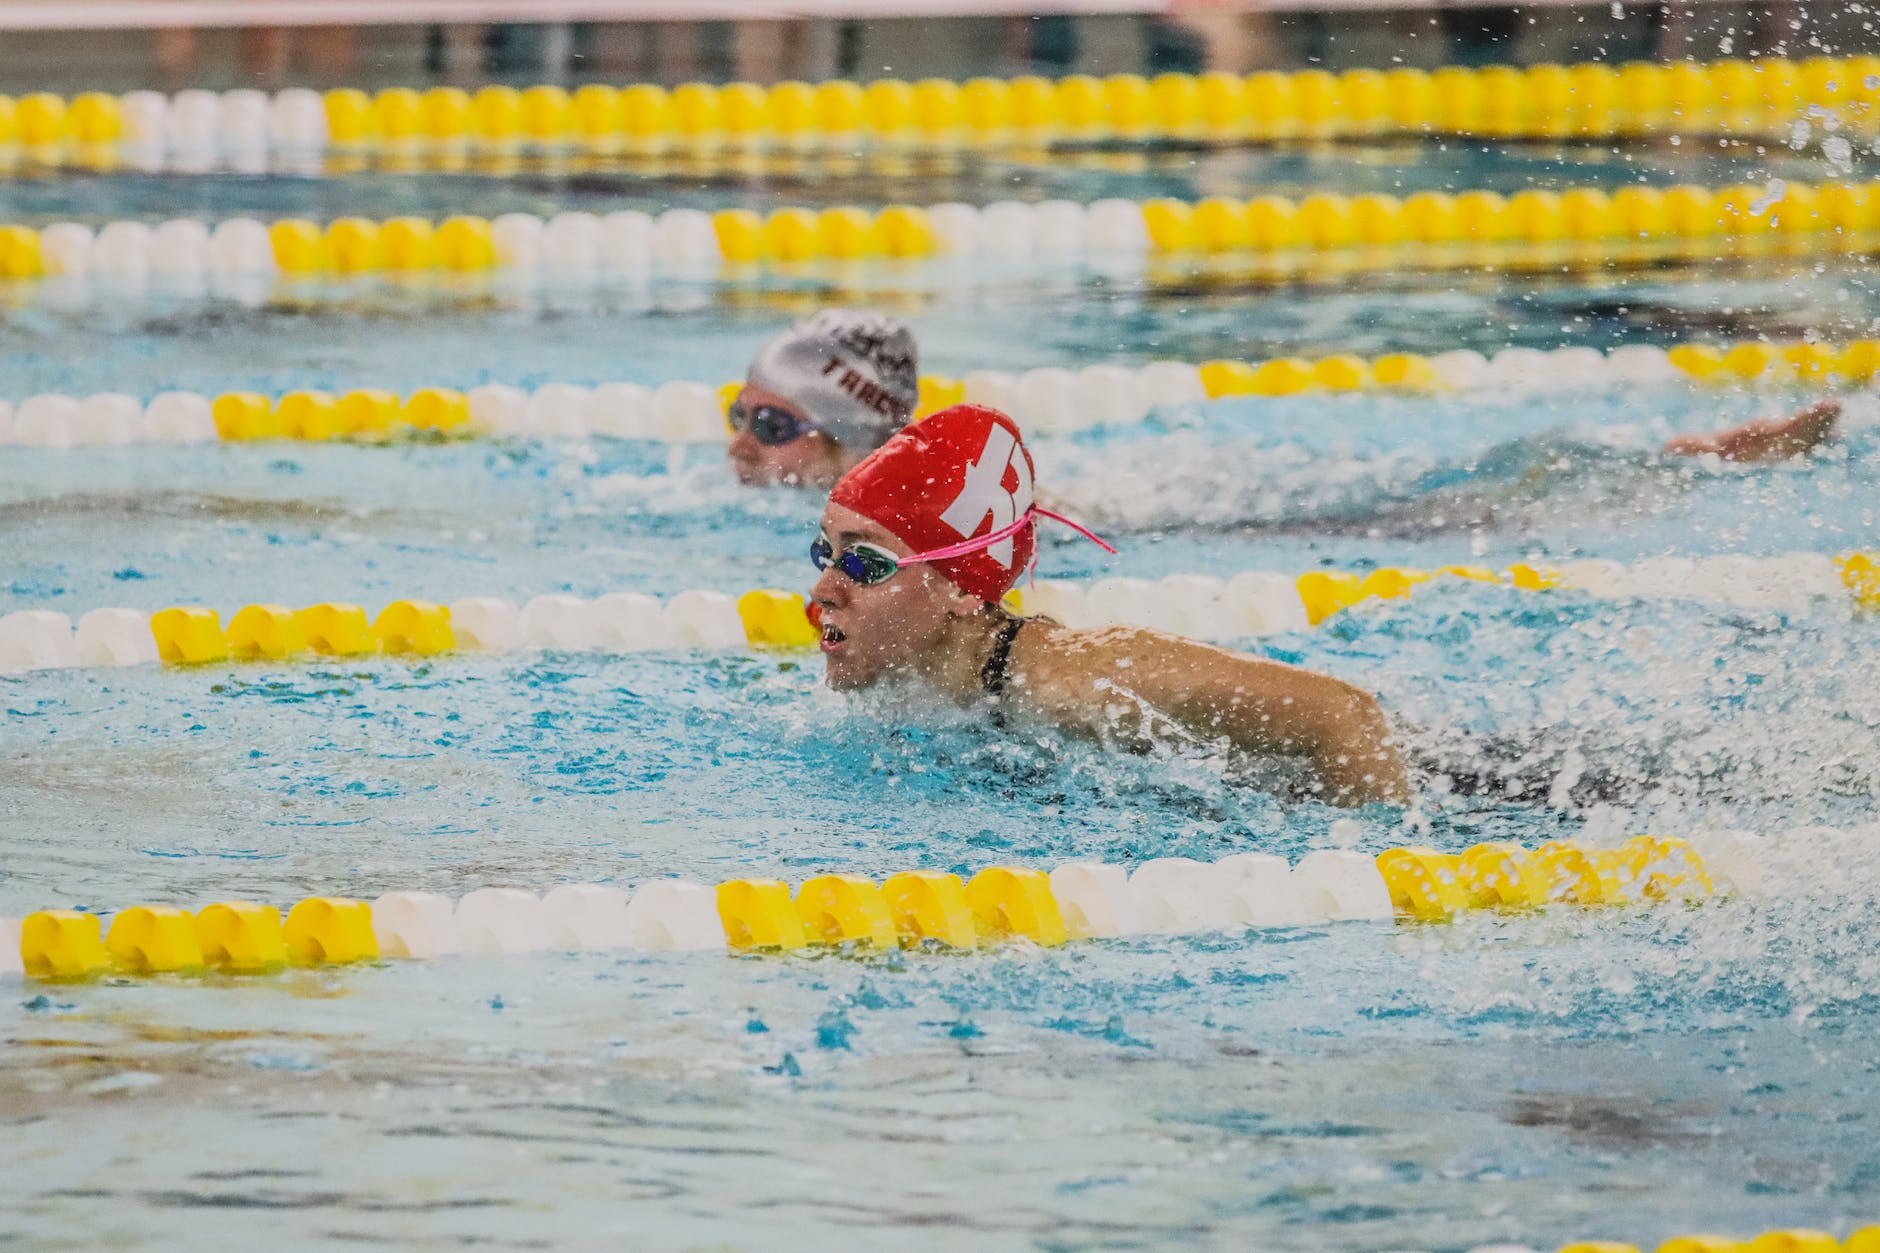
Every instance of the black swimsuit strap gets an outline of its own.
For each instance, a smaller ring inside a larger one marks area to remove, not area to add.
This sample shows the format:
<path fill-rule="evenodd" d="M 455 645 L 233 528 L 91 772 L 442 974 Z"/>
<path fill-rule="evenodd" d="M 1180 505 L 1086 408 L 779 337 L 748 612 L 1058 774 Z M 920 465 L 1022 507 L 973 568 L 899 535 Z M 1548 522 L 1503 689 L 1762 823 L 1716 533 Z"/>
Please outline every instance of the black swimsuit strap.
<path fill-rule="evenodd" d="M 1007 620 L 1000 627 L 994 638 L 991 650 L 981 669 L 980 675 L 983 692 L 995 698 L 1002 696 L 1008 678 L 1010 651 L 1018 633 L 1025 624 L 1026 619 L 1013 617 Z"/>

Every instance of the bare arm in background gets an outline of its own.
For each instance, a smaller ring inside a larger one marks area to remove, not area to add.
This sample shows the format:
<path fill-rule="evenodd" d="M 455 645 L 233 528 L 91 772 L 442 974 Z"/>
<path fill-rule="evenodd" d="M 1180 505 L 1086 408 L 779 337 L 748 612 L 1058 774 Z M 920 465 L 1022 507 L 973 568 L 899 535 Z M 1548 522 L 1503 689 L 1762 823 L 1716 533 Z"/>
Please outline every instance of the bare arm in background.
<path fill-rule="evenodd" d="M 1806 454 L 1830 436 L 1841 411 L 1839 400 L 1829 399 L 1816 403 L 1782 420 L 1759 420 L 1708 435 L 1688 435 L 1675 438 L 1666 445 L 1666 453 L 1685 456 L 1715 455 L 1725 460 L 1741 462 L 1762 462 L 1789 459 Z"/>

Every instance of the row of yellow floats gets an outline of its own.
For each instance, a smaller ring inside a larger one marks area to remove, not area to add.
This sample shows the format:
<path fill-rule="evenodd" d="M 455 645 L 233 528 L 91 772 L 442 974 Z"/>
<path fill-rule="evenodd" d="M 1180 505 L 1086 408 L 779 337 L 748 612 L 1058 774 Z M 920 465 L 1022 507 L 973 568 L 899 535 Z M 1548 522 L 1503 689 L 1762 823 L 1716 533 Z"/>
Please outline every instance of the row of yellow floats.
<path fill-rule="evenodd" d="M 280 219 L 267 226 L 269 253 L 276 269 L 288 275 L 444 272 L 448 273 L 484 273 L 497 268 L 498 258 L 492 222 L 474 215 L 455 215 L 436 222 L 410 215 L 381 221 L 348 216 L 324 225 L 305 219 Z M 58 274 L 56 261 L 51 264 L 40 231 L 27 225 L 0 225 L 0 278 L 35 278 Z"/>
<path fill-rule="evenodd" d="M 461 434 L 471 429 L 471 405 L 466 393 L 449 387 L 424 387 L 403 396 L 381 389 L 355 389 L 341 393 L 302 388 L 273 396 L 251 391 L 223 393 L 210 398 L 210 409 L 219 438 L 226 441 L 373 439 L 408 431 Z M 1438 367 L 1429 357 L 1412 353 L 1390 353 L 1371 358 L 1342 353 L 1319 358 L 1284 357 L 1255 361 L 1213 359 L 1197 366 L 1202 387 L 1209 399 L 1243 396 L 1285 396 L 1311 392 L 1385 391 L 1427 393 L 1446 389 Z M 1687 379 L 1708 383 L 1870 382 L 1880 371 L 1880 339 L 1845 343 L 1744 341 L 1733 345 L 1681 344 L 1666 350 L 1668 362 Z M 965 401 L 965 382 L 949 376 L 925 375 L 920 378 L 916 419 Z M 721 407 L 728 406 L 743 386 L 734 380 L 716 388 Z"/>
<path fill-rule="evenodd" d="M 1543 591 L 1562 587 L 1562 576 L 1553 568 L 1518 562 L 1499 573 L 1487 567 L 1468 565 L 1445 566 L 1433 571 L 1414 568 L 1380 567 L 1362 574 L 1353 571 L 1313 570 L 1299 575 L 1295 582 L 1309 622 L 1315 626 L 1340 612 L 1368 600 L 1408 598 L 1417 586 L 1445 577 L 1488 583 L 1528 591 Z M 1880 554 L 1853 550 L 1831 559 L 1854 603 L 1862 609 L 1880 609 Z"/>
<path fill-rule="evenodd" d="M 1681 344 L 1666 350 L 1669 363 L 1686 377 L 1703 382 L 1839 382 L 1859 384 L 1871 381 L 1880 371 L 1880 340 L 1858 339 L 1839 346 L 1820 342 L 1773 343 L 1761 341 L 1747 341 L 1724 347 L 1704 344 Z"/>
<path fill-rule="evenodd" d="M 331 601 L 296 610 L 277 604 L 250 604 L 235 613 L 225 630 L 215 609 L 197 606 L 170 607 L 151 614 L 150 627 L 161 662 L 192 665 L 227 661 L 280 660 L 306 655 L 352 657 L 379 654 L 426 656 L 449 652 L 457 646 L 447 606 L 420 600 L 396 600 L 371 619 L 359 605 Z"/>
<path fill-rule="evenodd" d="M 447 387 L 426 387 L 403 398 L 381 389 L 358 389 L 338 394 L 317 390 L 295 390 L 273 398 L 254 392 L 223 393 L 210 400 L 219 438 L 232 441 L 272 439 L 320 440 L 389 434 L 402 425 L 419 431 L 458 432 L 470 425 L 470 405 L 465 393 Z M 1426 393 L 1444 390 L 1445 383 L 1430 357 L 1413 353 L 1390 353 L 1371 358 L 1339 353 L 1320 358 L 1285 357 L 1253 361 L 1214 359 L 1197 366 L 1202 387 L 1209 399 L 1251 395 L 1281 396 L 1312 392 L 1384 391 Z M 1733 345 L 1681 344 L 1666 350 L 1668 362 L 1687 379 L 1708 383 L 1869 382 L 1880 373 L 1880 340 L 1861 339 L 1846 343 L 1744 341 Z M 950 376 L 922 375 L 919 380 L 916 420 L 966 400 L 965 381 Z M 739 379 L 716 388 L 721 407 L 728 407 L 744 385 Z"/>
<path fill-rule="evenodd" d="M 199 606 L 173 606 L 150 615 L 150 626 L 160 662 L 194 666 L 229 661 L 289 660 L 307 657 L 355 657 L 377 655 L 431 656 L 456 651 L 458 644 L 449 606 L 424 600 L 394 600 L 372 618 L 359 604 L 326 602 L 299 609 L 264 602 L 239 608 L 225 628 L 216 609 Z M 806 601 L 800 594 L 776 589 L 754 589 L 739 596 L 734 603 L 748 644 L 755 648 L 811 648 L 819 635 L 806 616 Z"/>
<path fill-rule="evenodd" d="M 389 436 L 404 427 L 417 432 L 454 433 L 469 427 L 471 412 L 466 393 L 446 387 L 425 387 L 404 396 L 380 389 L 356 389 L 339 394 L 313 389 L 294 390 L 275 397 L 249 391 L 222 393 L 210 399 L 210 410 L 219 437 L 226 442 L 283 439 L 320 441 L 338 438 L 369 438 Z"/>
<path fill-rule="evenodd" d="M 1086 937 L 1066 923 L 1045 874 L 1031 869 L 996 867 L 982 870 L 966 881 L 951 873 L 918 871 L 890 875 L 881 885 L 854 874 L 821 875 L 804 882 L 793 896 L 787 884 L 771 879 L 734 879 L 716 887 L 716 905 L 729 949 L 790 951 L 813 945 L 847 945 L 881 950 L 928 944 L 967 949 L 1017 938 L 1047 947 Z M 288 965 L 317 966 L 376 960 L 381 956 L 368 901 L 318 896 L 294 904 L 284 918 L 275 906 L 250 902 L 216 902 L 195 913 L 173 906 L 136 906 L 117 913 L 107 933 L 98 915 L 74 910 L 40 910 L 21 920 L 21 965 L 29 978 L 81 979 L 111 972 L 130 974 L 183 973 L 210 969 L 232 974 L 269 973 Z"/>
<path fill-rule="evenodd" d="M 1708 1234 L 1691 1234 L 1674 1236 L 1656 1247 L 1656 1253 L 1880 1253 L 1880 1224 L 1855 1231 L 1842 1241 L 1826 1231 L 1798 1228 L 1773 1230 L 1747 1238 Z M 1644 1253 L 1643 1247 L 1616 1241 L 1581 1241 L 1564 1246 L 1556 1253 Z"/>
<path fill-rule="evenodd" d="M 1266 194 L 1247 200 L 1219 197 L 1193 202 L 1162 198 L 1144 203 L 1144 220 L 1154 250 L 1165 253 L 1275 252 L 1407 245 L 1696 242 L 1793 238 L 1798 248 L 1863 250 L 1880 220 L 1880 194 L 1871 182 L 1846 183 L 1659 187 L 1631 183 L 1617 187 L 1530 188 L 1505 196 L 1491 190 L 1421 191 L 1402 198 L 1385 193 L 1317 193 L 1298 199 Z"/>
<path fill-rule="evenodd" d="M 169 607 L 151 615 L 150 626 L 161 662 L 194 665 L 227 661 L 286 660 L 308 655 L 348 657 L 383 653 L 424 656 L 452 652 L 457 646 L 448 605 L 403 598 L 387 605 L 375 619 L 356 603 L 327 602 L 296 610 L 279 604 L 251 604 L 238 609 L 225 628 L 216 609 L 198 606 Z M 1416 585 L 1444 576 L 1501 584 L 1504 577 L 1487 567 L 1451 566 L 1434 572 L 1394 567 L 1379 568 L 1362 575 L 1345 571 L 1309 571 L 1295 581 L 1310 622 L 1314 625 L 1366 599 L 1390 599 L 1408 596 Z M 801 594 L 775 589 L 755 589 L 737 597 L 736 606 L 748 643 L 758 648 L 807 648 L 818 639 Z M 1556 574 L 1524 563 L 1506 571 L 1506 584 L 1524 590 L 1541 590 L 1559 585 Z M 1014 609 L 1023 609 L 1023 590 L 1007 595 Z"/>
<path fill-rule="evenodd" d="M 1433 571 L 1412 568 L 1380 567 L 1365 573 L 1335 570 L 1314 570 L 1299 575 L 1295 581 L 1309 623 L 1316 626 L 1345 609 L 1371 599 L 1396 599 L 1410 596 L 1416 586 L 1445 576 L 1538 592 L 1560 586 L 1559 575 L 1550 569 L 1518 562 L 1500 574 L 1489 567 L 1469 565 L 1446 566 Z"/>
<path fill-rule="evenodd" d="M 806 147 L 862 139 L 915 146 L 970 146 L 1085 138 L 1177 137 L 1266 140 L 1371 136 L 1395 133 L 1461 133 L 1496 138 L 1614 137 L 1713 131 L 1759 132 L 1784 127 L 1807 107 L 1865 111 L 1874 103 L 1880 56 L 1694 62 L 1373 69 L 1270 71 L 1243 76 L 1228 73 L 997 78 L 803 82 L 657 85 L 510 88 L 331 90 L 322 96 L 328 141 L 337 146 L 450 144 L 618 147 L 622 149 L 771 143 Z M 0 142 L 32 147 L 115 144 L 126 136 L 120 98 L 90 91 L 68 100 L 48 92 L 0 101 Z"/>
<path fill-rule="evenodd" d="M 373 619 L 355 603 L 327 602 L 296 610 L 277 604 L 249 604 L 236 612 L 225 629 L 215 609 L 198 606 L 170 607 L 151 615 L 150 624 L 160 660 L 175 664 L 205 664 L 225 661 L 282 660 L 308 655 L 347 657 L 380 654 L 429 656 L 452 651 L 457 647 L 449 606 L 422 600 L 401 599 L 391 602 Z M 1365 573 L 1319 569 L 1301 574 L 1294 582 L 1312 626 L 1366 600 L 1406 598 L 1416 586 L 1444 576 L 1538 591 L 1561 586 L 1558 572 L 1520 562 L 1500 574 L 1485 566 L 1449 566 L 1433 571 L 1385 566 Z M 752 589 L 734 602 L 748 644 L 756 648 L 808 648 L 818 638 L 800 594 L 778 589 Z M 1865 608 L 1880 607 L 1880 562 L 1873 553 L 1853 552 L 1834 559 L 1843 581 L 1857 604 Z M 1008 604 L 1022 612 L 1023 589 L 1008 594 Z"/>
<path fill-rule="evenodd" d="M 1421 920 L 1441 920 L 1471 910 L 1522 910 L 1558 903 L 1588 906 L 1700 900 L 1716 891 L 1701 859 L 1688 842 L 1676 837 L 1639 836 L 1614 849 L 1588 851 L 1568 841 L 1551 841 L 1531 850 L 1509 843 L 1483 843 L 1460 853 L 1442 853 L 1426 847 L 1395 848 L 1378 856 L 1377 864 L 1398 915 Z"/>
<path fill-rule="evenodd" d="M 318 390 L 295 390 L 273 398 L 254 392 L 224 393 L 210 400 L 219 438 L 232 441 L 272 439 L 321 440 L 390 434 L 402 426 L 420 431 L 461 432 L 470 425 L 470 405 L 465 393 L 447 387 L 426 387 L 404 397 L 372 388 L 336 394 Z M 1209 400 L 1241 396 L 1285 396 L 1311 392 L 1389 391 L 1421 394 L 1446 390 L 1438 365 L 1421 353 L 1387 353 L 1373 358 L 1338 353 L 1319 358 L 1285 357 L 1253 361 L 1214 359 L 1197 366 L 1202 387 Z M 1880 373 L 1880 340 L 1861 339 L 1846 343 L 1744 341 L 1732 345 L 1682 344 L 1666 350 L 1668 362 L 1686 378 L 1703 383 L 1867 383 Z M 922 375 L 919 380 L 916 420 L 966 400 L 966 382 L 950 376 Z M 740 379 L 716 388 L 721 408 L 729 406 L 744 385 Z"/>
<path fill-rule="evenodd" d="M 1880 224 L 1880 191 L 1870 182 L 1810 186 L 1652 187 L 1529 189 L 1505 197 L 1493 191 L 1419 192 L 1402 199 L 1383 193 L 1204 199 L 1196 203 L 1163 198 L 1138 205 L 1151 248 L 1158 255 L 1232 254 L 1285 255 L 1338 252 L 1359 269 L 1517 264 L 1521 257 L 1500 254 L 1512 245 L 1560 247 L 1532 258 L 1535 264 L 1597 264 L 1630 260 L 1642 250 L 1683 249 L 1693 255 L 1865 252 Z M 445 219 L 343 217 L 324 226 L 308 219 L 281 219 L 267 227 L 273 262 L 287 275 L 490 271 L 504 267 L 489 219 L 459 214 Z M 874 258 L 919 259 L 940 255 L 944 246 L 925 208 L 892 204 L 878 210 L 852 206 L 718 211 L 709 221 L 721 265 L 731 267 Z M 0 278 L 35 278 L 51 272 L 38 229 L 0 224 Z"/>
<path fill-rule="evenodd" d="M 554 144 L 583 140 L 851 141 L 856 137 L 966 146 L 1066 138 L 1179 136 L 1263 140 L 1448 132 L 1500 138 L 1643 135 L 1685 129 L 1756 130 L 1786 124 L 1803 109 L 1871 105 L 1875 95 L 1866 78 L 1880 71 L 1880 57 L 1821 58 L 1787 61 L 1509 67 L 1325 71 L 1089 76 L 871 82 L 684 84 L 669 92 L 655 86 L 509 89 L 487 88 L 470 97 L 452 90 L 327 93 L 328 129 L 334 143 L 453 141 Z"/>
<path fill-rule="evenodd" d="M 379 952 L 366 901 L 317 896 L 297 902 L 283 919 L 277 907 L 249 902 L 216 902 L 195 913 L 171 906 L 133 906 L 115 915 L 107 935 L 97 915 L 71 910 L 44 910 L 27 915 L 21 922 L 20 956 L 27 977 L 51 980 L 83 979 L 110 972 L 141 974 L 217 970 L 233 974 L 263 974 L 291 965 L 339 964 L 378 958 Z"/>
<path fill-rule="evenodd" d="M 782 880 L 749 878 L 721 882 L 714 894 L 729 949 L 787 951 L 821 944 L 882 950 L 933 945 L 965 950 L 1019 938 L 1047 948 L 1091 937 L 1065 918 L 1045 873 L 1032 869 L 992 866 L 966 880 L 946 872 L 912 871 L 890 875 L 881 883 L 849 873 L 816 876 L 792 891 Z M 379 958 L 370 903 L 350 898 L 316 897 L 299 901 L 283 916 L 273 905 L 219 901 L 195 913 L 172 906 L 137 906 L 118 912 L 106 933 L 98 915 L 68 909 L 31 913 L 21 923 L 21 962 L 27 976 L 44 979 L 85 978 L 110 971 L 144 974 L 214 969 L 236 974 L 269 972 L 288 964 L 327 966 Z M 1376 860 L 1397 914 L 1409 920 L 1438 921 L 1471 909 L 1531 909 L 1558 902 L 1586 906 L 1702 899 L 1714 890 L 1695 851 L 1682 839 L 1636 837 L 1618 849 L 1588 852 L 1568 842 L 1554 841 L 1531 851 L 1509 844 L 1484 844 L 1457 855 L 1421 848 L 1395 849 Z"/>
<path fill-rule="evenodd" d="M 1426 394 L 1446 389 L 1440 369 L 1429 357 L 1411 353 L 1391 353 L 1368 359 L 1352 354 L 1335 354 L 1320 358 L 1283 357 L 1253 362 L 1219 359 L 1199 364 L 1201 384 L 1209 399 L 1248 395 L 1284 396 L 1310 392 L 1394 391 Z M 1785 342 L 1747 341 L 1729 345 L 1681 344 L 1665 350 L 1668 363 L 1686 379 L 1711 384 L 1755 383 L 1772 385 L 1799 382 L 1864 384 L 1880 374 L 1880 340 L 1859 339 L 1843 345 L 1802 341 Z"/>

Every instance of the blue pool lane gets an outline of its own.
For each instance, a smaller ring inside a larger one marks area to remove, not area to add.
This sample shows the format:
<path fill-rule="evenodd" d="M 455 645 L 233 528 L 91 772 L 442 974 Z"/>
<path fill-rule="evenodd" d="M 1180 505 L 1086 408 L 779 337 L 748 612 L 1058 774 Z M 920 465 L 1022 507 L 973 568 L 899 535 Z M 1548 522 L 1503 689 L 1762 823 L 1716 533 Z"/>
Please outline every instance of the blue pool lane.
<path fill-rule="evenodd" d="M 1698 905 L 1469 915 L 1448 926 L 1360 923 L 939 955 L 540 954 L 226 976 L 0 986 L 0 1111 L 13 1152 L 0 1183 L 0 1231 L 30 1245 L 525 1244 L 552 1230 L 611 1247 L 1437 1250 L 1806 1226 L 1843 1232 L 1880 1218 L 1872 915 L 1880 890 L 1880 650 L 1874 617 L 1497 589 L 1451 580 L 1345 613 L 1317 629 L 1236 643 L 1373 689 L 1419 760 L 1465 766 L 1485 753 L 1614 783 L 1613 800 L 1554 805 L 1442 794 L 1351 814 L 1262 792 L 1259 769 L 1186 744 L 1135 757 L 896 702 L 826 693 L 815 654 L 515 654 L 47 672 L 0 678 L 0 913 L 381 892 L 814 875 L 1312 851 L 1752 831 L 1765 839 L 1762 891 Z M 1846 436 L 1805 464 L 1752 468 L 1666 462 L 1667 436 L 1785 410 L 1810 393 L 1591 386 L 1447 396 L 1237 398 L 1160 412 L 1137 426 L 1038 440 L 1039 483 L 1119 543 L 1114 560 L 1081 542 L 1044 545 L 1048 578 L 1842 552 L 1880 536 L 1880 453 L 1871 394 L 1849 398 Z M 0 611 L 245 603 L 807 587 L 815 497 L 737 489 L 715 448 L 593 440 L 0 450 Z M 1232 356 L 1865 335 L 1880 306 L 1861 267 L 1833 260 L 1615 275 L 1426 277 L 1311 289 L 1237 286 L 1230 275 L 936 275 L 890 304 L 914 321 L 932 372 Z M 9 303 L 0 312 L 0 395 L 707 379 L 733 378 L 762 339 L 833 289 L 771 284 L 478 300 L 379 290 L 350 301 Z M 1508 151 L 1366 148 L 1001 166 L 1020 196 L 1096 196 L 1822 176 L 1809 154 Z M 481 211 L 735 203 L 764 192 L 735 182 L 681 191 L 642 172 L 591 177 L 105 178 L 10 182 L 19 216 Z M 922 173 L 904 199 L 946 199 L 993 176 L 980 162 Z M 803 202 L 852 189 L 784 182 Z"/>

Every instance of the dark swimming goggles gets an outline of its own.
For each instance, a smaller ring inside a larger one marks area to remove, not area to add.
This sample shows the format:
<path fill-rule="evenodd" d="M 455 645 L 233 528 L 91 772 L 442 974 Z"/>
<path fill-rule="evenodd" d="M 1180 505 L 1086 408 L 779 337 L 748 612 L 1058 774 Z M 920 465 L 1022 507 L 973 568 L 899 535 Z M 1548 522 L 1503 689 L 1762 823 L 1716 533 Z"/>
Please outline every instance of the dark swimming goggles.
<path fill-rule="evenodd" d="M 991 532 L 950 545 L 902 557 L 873 544 L 857 541 L 838 553 L 826 535 L 819 533 L 810 546 L 811 561 L 819 572 L 833 565 L 857 585 L 870 586 L 888 581 L 902 566 L 955 558 L 984 550 L 1034 524 L 1035 517 L 1046 517 L 1068 526 L 1110 553 L 1117 551 L 1113 547 L 1082 525 L 1051 510 L 1033 505 L 1012 522 Z"/>
<path fill-rule="evenodd" d="M 899 571 L 903 559 L 877 546 L 859 541 L 838 552 L 827 536 L 819 534 L 810 544 L 810 557 L 816 569 L 821 571 L 833 565 L 845 576 L 858 585 L 871 586 L 885 582 Z"/>
<path fill-rule="evenodd" d="M 758 405 L 750 408 L 735 402 L 726 410 L 726 424 L 732 436 L 747 428 L 760 446 L 777 447 L 786 445 L 817 429 L 814 425 L 787 409 L 771 405 Z"/>

